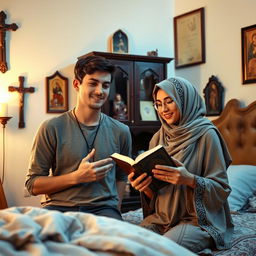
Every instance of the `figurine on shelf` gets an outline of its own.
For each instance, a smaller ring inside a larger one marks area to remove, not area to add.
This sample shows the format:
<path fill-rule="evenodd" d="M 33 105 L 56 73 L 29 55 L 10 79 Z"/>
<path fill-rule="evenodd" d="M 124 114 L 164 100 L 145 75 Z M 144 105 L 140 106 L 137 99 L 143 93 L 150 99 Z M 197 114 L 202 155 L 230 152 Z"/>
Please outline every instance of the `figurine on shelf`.
<path fill-rule="evenodd" d="M 113 102 L 113 108 L 114 116 L 112 116 L 116 119 L 121 120 L 126 120 L 127 118 L 127 108 L 123 100 L 122 101 L 122 97 L 120 93 L 117 93 L 115 96 L 115 98 Z"/>
<path fill-rule="evenodd" d="M 147 56 L 158 56 L 158 49 L 150 51 L 147 52 Z"/>

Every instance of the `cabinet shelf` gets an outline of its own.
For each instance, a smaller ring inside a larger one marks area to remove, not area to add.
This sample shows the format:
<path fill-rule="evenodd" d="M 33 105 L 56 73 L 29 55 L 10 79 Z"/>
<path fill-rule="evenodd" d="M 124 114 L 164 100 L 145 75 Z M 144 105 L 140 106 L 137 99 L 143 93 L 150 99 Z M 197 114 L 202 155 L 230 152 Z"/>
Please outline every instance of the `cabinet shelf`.
<path fill-rule="evenodd" d="M 79 57 L 77 58 L 79 59 L 87 56 L 94 55 L 105 57 L 105 58 L 115 60 L 120 60 L 135 61 L 150 62 L 163 63 L 168 64 L 171 60 L 172 62 L 173 58 L 162 57 L 156 56 L 138 55 L 126 54 L 113 53 L 107 52 L 103 52 L 93 51 L 91 52 L 86 54 Z"/>

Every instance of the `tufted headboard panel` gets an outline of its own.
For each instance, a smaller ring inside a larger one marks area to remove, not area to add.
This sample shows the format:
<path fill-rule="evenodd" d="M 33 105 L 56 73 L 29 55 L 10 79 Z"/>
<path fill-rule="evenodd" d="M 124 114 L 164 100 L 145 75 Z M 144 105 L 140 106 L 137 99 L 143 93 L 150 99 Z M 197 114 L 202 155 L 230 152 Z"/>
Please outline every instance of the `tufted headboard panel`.
<path fill-rule="evenodd" d="M 222 135 L 228 147 L 230 153 L 232 157 L 232 164 L 235 165 L 243 164 L 248 165 L 256 165 L 256 101 L 252 102 L 251 104 L 246 107 L 240 107 L 240 102 L 236 99 L 231 99 L 226 105 L 220 116 L 216 119 L 212 121 L 218 128 Z"/>

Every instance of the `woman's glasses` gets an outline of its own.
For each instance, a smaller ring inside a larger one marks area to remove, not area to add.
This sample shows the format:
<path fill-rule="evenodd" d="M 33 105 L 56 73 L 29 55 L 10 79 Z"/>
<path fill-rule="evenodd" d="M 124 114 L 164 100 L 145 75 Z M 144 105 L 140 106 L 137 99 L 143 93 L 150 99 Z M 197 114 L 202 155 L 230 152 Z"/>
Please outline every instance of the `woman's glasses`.
<path fill-rule="evenodd" d="M 153 104 L 154 108 L 158 111 L 161 111 L 163 108 L 163 106 L 168 107 L 168 105 L 169 105 L 174 102 L 173 101 L 172 99 L 168 97 L 169 98 L 165 98 L 163 101 L 163 102 L 159 100 L 155 101 Z"/>

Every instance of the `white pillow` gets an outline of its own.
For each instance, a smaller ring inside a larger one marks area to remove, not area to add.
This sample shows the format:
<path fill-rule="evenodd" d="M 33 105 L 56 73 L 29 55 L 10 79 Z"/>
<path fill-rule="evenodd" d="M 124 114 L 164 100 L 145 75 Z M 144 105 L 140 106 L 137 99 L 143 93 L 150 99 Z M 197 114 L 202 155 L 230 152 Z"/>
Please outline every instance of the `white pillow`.
<path fill-rule="evenodd" d="M 229 178 L 229 184 L 232 189 L 232 191 L 229 196 L 228 199 L 229 204 L 230 208 L 232 211 L 236 211 L 241 210 L 244 205 L 248 202 L 248 198 L 252 195 L 255 190 L 256 192 L 256 166 L 248 165 L 230 165 L 227 170 L 228 180 Z"/>

